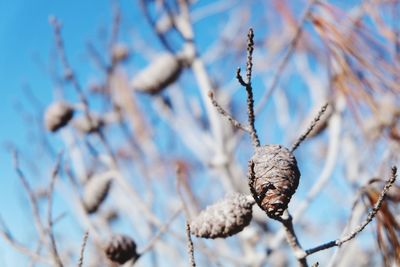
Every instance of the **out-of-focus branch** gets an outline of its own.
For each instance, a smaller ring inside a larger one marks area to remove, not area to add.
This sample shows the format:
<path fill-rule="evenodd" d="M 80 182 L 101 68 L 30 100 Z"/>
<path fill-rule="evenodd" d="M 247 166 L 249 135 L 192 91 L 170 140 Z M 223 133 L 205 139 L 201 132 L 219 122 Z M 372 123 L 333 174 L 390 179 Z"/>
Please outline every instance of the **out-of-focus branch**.
<path fill-rule="evenodd" d="M 156 243 L 167 230 L 169 230 L 169 228 L 173 221 L 175 220 L 182 210 L 182 207 L 180 207 L 180 209 L 179 207 L 168 220 L 168 221 L 159 228 L 158 232 L 149 242 L 139 253 L 141 255 L 151 250 Z"/>
<path fill-rule="evenodd" d="M 45 240 L 45 232 L 46 234 L 45 228 L 42 222 L 41 221 L 39 209 L 36 197 L 25 176 L 21 169 L 20 169 L 18 152 L 15 149 L 13 153 L 14 161 L 14 168 L 24 188 L 28 195 L 30 204 L 31 204 L 32 208 L 34 223 L 41 242 L 46 243 Z"/>
<path fill-rule="evenodd" d="M 275 74 L 272 79 L 270 87 L 266 90 L 261 99 L 258 105 L 255 110 L 255 113 L 258 114 L 264 107 L 267 103 L 277 86 L 280 80 L 280 78 L 284 70 L 300 39 L 301 38 L 305 22 L 307 21 L 311 13 L 313 5 L 320 0 L 309 0 L 304 10 L 304 13 L 299 22 L 297 28 L 293 37 L 290 42 L 287 50 L 278 66 Z"/>
<path fill-rule="evenodd" d="M 56 243 L 53 231 L 52 207 L 53 201 L 53 195 L 56 178 L 59 172 L 62 158 L 63 152 L 60 152 L 57 158 L 57 160 L 51 174 L 51 178 L 49 186 L 48 195 L 48 211 L 47 218 L 48 232 L 50 240 L 52 256 L 53 256 L 55 264 L 59 267 L 63 267 L 63 264 L 58 252 Z"/>
<path fill-rule="evenodd" d="M 54 264 L 53 263 L 53 261 L 48 258 L 49 257 L 43 256 L 41 256 L 36 250 L 35 252 L 31 250 L 27 247 L 18 242 L 11 234 L 4 222 L 2 218 L 0 216 L 0 222 L 1 226 L 0 235 L 7 243 L 17 251 L 22 254 L 28 256 L 32 261 L 37 262 L 41 262 L 50 265 Z"/>
<path fill-rule="evenodd" d="M 73 70 L 70 65 L 68 59 L 66 55 L 64 44 L 61 33 L 61 29 L 62 25 L 61 24 L 56 17 L 52 16 L 49 19 L 50 24 L 53 26 L 54 34 L 56 45 L 57 51 L 64 69 L 64 77 L 67 81 L 71 81 L 77 93 L 80 100 L 84 105 L 86 111 L 88 108 L 88 101 L 83 92 L 83 90 L 80 85 Z"/>
<path fill-rule="evenodd" d="M 149 9 L 145 0 L 140 0 L 140 6 L 142 9 L 144 15 L 149 24 L 150 24 L 151 28 L 156 29 L 156 23 L 152 17 L 151 16 Z M 168 42 L 163 34 L 156 31 L 157 36 L 162 45 L 170 52 L 172 53 L 174 52 L 172 47 L 171 46 Z M 169 19 L 172 20 L 172 18 Z"/>

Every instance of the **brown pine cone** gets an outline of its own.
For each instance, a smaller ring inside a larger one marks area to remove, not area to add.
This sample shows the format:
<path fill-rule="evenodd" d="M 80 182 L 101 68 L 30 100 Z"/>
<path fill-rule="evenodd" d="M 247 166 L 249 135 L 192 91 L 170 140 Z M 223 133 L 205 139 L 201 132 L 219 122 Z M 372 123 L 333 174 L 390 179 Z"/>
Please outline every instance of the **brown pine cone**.
<path fill-rule="evenodd" d="M 208 207 L 204 210 L 191 222 L 190 226 L 192 234 L 198 237 L 209 238 L 224 238 L 238 233 L 244 229 L 250 222 L 252 218 L 252 208 L 254 201 L 251 197 L 239 193 L 235 193 L 228 196 L 222 200 Z"/>
<path fill-rule="evenodd" d="M 267 145 L 256 148 L 255 153 L 249 162 L 249 183 L 252 194 L 257 203 L 267 214 L 270 218 L 279 218 L 287 208 L 291 198 L 298 186 L 300 174 L 295 157 L 288 149 L 280 145 Z"/>
<path fill-rule="evenodd" d="M 105 248 L 105 253 L 108 259 L 112 261 L 112 262 L 116 262 L 120 264 L 124 264 L 126 262 L 130 260 L 136 261 L 139 257 L 140 255 L 137 253 L 136 248 L 136 244 L 133 239 L 132 240 L 129 236 L 121 235 L 113 235 L 111 239 Z"/>
<path fill-rule="evenodd" d="M 68 123 L 71 119 L 73 116 L 74 111 L 72 107 L 67 103 L 61 101 L 57 101 L 57 102 L 52 103 L 47 109 L 44 116 L 44 122 L 45 126 L 49 131 L 54 132 L 68 124 Z"/>

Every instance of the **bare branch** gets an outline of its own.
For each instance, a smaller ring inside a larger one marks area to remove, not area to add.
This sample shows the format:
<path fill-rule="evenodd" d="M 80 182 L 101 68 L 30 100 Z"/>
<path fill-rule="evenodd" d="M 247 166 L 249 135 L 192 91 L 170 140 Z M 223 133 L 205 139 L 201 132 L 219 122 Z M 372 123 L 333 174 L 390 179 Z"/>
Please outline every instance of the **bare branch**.
<path fill-rule="evenodd" d="M 58 252 L 53 231 L 52 209 L 53 197 L 53 196 L 55 181 L 59 171 L 61 163 L 61 160 L 63 152 L 60 152 L 57 158 L 57 160 L 54 167 L 52 171 L 48 194 L 48 212 L 47 216 L 48 232 L 51 243 L 51 251 L 55 262 L 58 267 L 63 267 L 63 264 L 58 253 Z"/>
<path fill-rule="evenodd" d="M 328 106 L 328 103 L 327 103 L 323 105 L 317 115 L 313 120 L 310 125 L 307 129 L 306 132 L 301 135 L 293 145 L 291 149 L 291 152 L 294 152 L 307 137 L 317 124 L 317 123 L 326 110 Z"/>
<path fill-rule="evenodd" d="M 158 232 L 139 253 L 141 255 L 142 255 L 152 249 L 153 247 L 156 243 L 167 230 L 169 230 L 169 228 L 173 221 L 175 220 L 182 210 L 182 207 L 179 207 L 174 213 L 168 220 L 165 224 L 160 227 Z"/>
<path fill-rule="evenodd" d="M 82 267 L 83 265 L 84 253 L 86 245 L 88 239 L 89 233 L 87 230 L 84 235 L 81 247 L 80 253 L 80 257 L 78 263 L 78 267 Z"/>
<path fill-rule="evenodd" d="M 54 15 L 49 18 L 49 22 L 53 27 L 54 34 L 57 51 L 59 55 L 62 65 L 64 69 L 64 78 L 67 80 L 72 82 L 74 87 L 77 92 L 79 96 L 81 101 L 86 105 L 87 105 L 87 101 L 83 94 L 83 91 L 76 78 L 73 70 L 70 65 L 66 55 L 65 49 L 64 42 L 62 38 L 61 31 L 62 25 Z"/>
<path fill-rule="evenodd" d="M 0 223 L 2 228 L 0 231 L 0 236 L 12 247 L 17 251 L 22 254 L 26 255 L 32 259 L 32 261 L 38 261 L 50 265 L 54 263 L 52 261 L 47 258 L 49 257 L 42 256 L 38 253 L 31 250 L 27 247 L 23 245 L 16 240 L 14 238 L 11 234 L 1 217 L 0 218 Z"/>
<path fill-rule="evenodd" d="M 251 133 L 250 129 L 248 127 L 244 126 L 230 115 L 216 100 L 214 97 L 214 93 L 211 91 L 209 91 L 208 94 L 209 98 L 210 98 L 213 105 L 217 108 L 218 112 L 229 120 L 233 126 L 242 130 L 246 132 Z"/>
<path fill-rule="evenodd" d="M 253 91 L 251 83 L 252 71 L 253 64 L 252 61 L 252 56 L 254 49 L 254 33 L 251 27 L 248 32 L 247 54 L 246 71 L 246 81 L 244 81 L 240 73 L 240 67 L 237 71 L 236 76 L 240 84 L 245 87 L 247 94 L 247 109 L 249 126 L 250 130 L 250 134 L 252 141 L 254 147 L 259 147 L 260 143 L 254 124 L 255 123 L 254 106 Z"/>
<path fill-rule="evenodd" d="M 241 85 L 245 87 L 247 86 L 247 83 L 246 83 L 241 75 L 241 69 L 239 66 L 236 71 L 236 78 Z"/>
<path fill-rule="evenodd" d="M 317 252 L 323 250 L 336 246 L 340 246 L 345 243 L 351 240 L 365 228 L 373 219 L 381 207 L 384 200 L 391 186 L 394 184 L 397 177 L 397 167 L 393 165 L 392 169 L 392 173 L 390 179 L 386 182 L 384 187 L 380 194 L 380 195 L 372 210 L 368 213 L 367 217 L 364 222 L 357 227 L 350 233 L 344 237 L 340 239 L 328 242 L 317 247 L 306 250 L 307 256 Z"/>
<path fill-rule="evenodd" d="M 306 267 L 308 266 L 306 259 L 307 254 L 306 253 L 301 247 L 296 234 L 294 230 L 292 219 L 292 217 L 287 210 L 279 220 L 281 222 L 285 229 L 287 240 L 289 244 L 297 259 L 299 266 Z"/>
<path fill-rule="evenodd" d="M 21 169 L 20 170 L 18 153 L 15 149 L 13 152 L 14 162 L 14 168 L 24 188 L 28 195 L 29 199 L 29 201 L 32 207 L 33 217 L 37 233 L 38 233 L 40 241 L 41 240 L 44 244 L 45 238 L 45 228 L 42 222 L 41 221 L 39 209 L 36 197 L 25 176 Z"/>
<path fill-rule="evenodd" d="M 277 68 L 277 70 L 274 76 L 270 86 L 265 92 L 260 101 L 256 109 L 256 114 L 258 114 L 262 109 L 268 101 L 279 83 L 280 78 L 286 66 L 300 39 L 302 35 L 303 29 L 305 23 L 308 19 L 311 14 L 311 10 L 315 3 L 320 0 L 309 0 L 309 1 L 305 9 L 304 14 L 301 18 L 295 33 L 289 44 L 289 46 L 286 52 Z"/>
<path fill-rule="evenodd" d="M 190 229 L 190 225 L 187 221 L 186 223 L 186 230 L 187 244 L 187 248 L 190 261 L 190 265 L 188 266 L 195 267 L 196 265 L 194 255 L 194 247 L 193 242 L 191 236 Z"/>

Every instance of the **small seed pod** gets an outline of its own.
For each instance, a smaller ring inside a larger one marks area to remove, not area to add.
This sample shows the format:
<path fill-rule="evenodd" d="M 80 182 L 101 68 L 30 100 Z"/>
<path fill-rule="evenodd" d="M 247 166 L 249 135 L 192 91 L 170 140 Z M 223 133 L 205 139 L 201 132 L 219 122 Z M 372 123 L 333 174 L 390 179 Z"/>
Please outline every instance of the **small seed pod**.
<path fill-rule="evenodd" d="M 235 193 L 228 196 L 222 200 L 208 207 L 199 214 L 190 224 L 191 232 L 194 236 L 205 238 L 225 238 L 238 233 L 248 226 L 252 218 L 252 208 L 254 201 L 251 197 L 239 193 Z"/>
<path fill-rule="evenodd" d="M 99 117 L 94 115 L 90 115 L 90 119 L 85 115 L 84 115 L 77 118 L 73 120 L 73 126 L 80 132 L 84 134 L 88 134 L 96 132 L 104 125 L 103 120 Z"/>
<path fill-rule="evenodd" d="M 68 124 L 68 122 L 72 119 L 74 111 L 72 107 L 68 104 L 64 102 L 60 101 L 56 102 L 55 102 L 48 107 L 45 113 L 44 120 L 45 127 L 49 130 L 49 131 L 54 132 Z"/>
<path fill-rule="evenodd" d="M 114 45 L 111 52 L 112 54 L 112 62 L 115 63 L 120 62 L 126 60 L 129 56 L 129 50 L 127 46 L 124 44 L 121 43 Z"/>
<path fill-rule="evenodd" d="M 111 239 L 105 248 L 105 253 L 108 259 L 112 261 L 117 263 L 122 264 L 130 260 L 136 261 L 140 256 L 136 250 L 136 244 L 133 239 L 127 236 L 123 235 L 113 235 Z"/>
<path fill-rule="evenodd" d="M 133 88 L 138 91 L 147 93 L 152 94 L 156 94 L 160 92 L 169 85 L 176 81 L 179 76 L 181 72 L 183 67 L 180 60 L 174 55 L 169 53 L 164 53 L 166 54 L 161 55 L 153 62 L 143 70 L 136 75 L 131 82 Z"/>
<path fill-rule="evenodd" d="M 107 175 L 98 175 L 100 176 L 95 176 L 90 179 L 85 186 L 84 190 L 83 199 L 83 203 L 85 210 L 89 213 L 93 213 L 97 211 L 100 206 L 107 196 L 111 186 L 111 177 Z"/>
<path fill-rule="evenodd" d="M 249 179 L 250 189 L 257 203 L 267 214 L 270 218 L 279 218 L 287 208 L 291 198 L 298 186 L 300 174 L 295 157 L 288 149 L 280 145 L 267 145 L 256 148 L 255 153 L 249 163 Z"/>

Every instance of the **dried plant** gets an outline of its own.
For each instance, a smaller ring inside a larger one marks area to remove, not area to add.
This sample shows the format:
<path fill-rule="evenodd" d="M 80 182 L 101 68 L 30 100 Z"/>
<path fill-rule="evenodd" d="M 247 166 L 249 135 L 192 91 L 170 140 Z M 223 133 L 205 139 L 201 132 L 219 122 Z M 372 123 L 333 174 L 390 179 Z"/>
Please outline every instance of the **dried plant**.
<path fill-rule="evenodd" d="M 389 166 L 398 166 L 400 144 L 399 117 L 399 32 L 400 1 L 308 1 L 304 4 L 296 1 L 208 1 L 138 1 L 140 17 L 135 12 L 135 23 L 128 22 L 132 10 L 112 0 L 112 23 L 99 38 L 88 43 L 85 63 L 93 63 L 89 79 L 73 61 L 75 53 L 63 33 L 63 27 L 72 27 L 67 21 L 63 24 L 53 15 L 49 22 L 53 29 L 56 55 L 48 67 L 56 98 L 46 109 L 33 90 L 25 90 L 26 97 L 36 112 L 32 117 L 22 105 L 15 108 L 29 126 L 29 146 L 15 153 L 14 169 L 28 197 L 36 239 L 20 240 L 6 214 L 1 211 L 0 234 L 4 241 L 24 256 L 34 266 L 121 266 L 263 266 L 331 266 L 400 265 L 399 187 L 396 183 L 397 169 Z M 348 214 L 349 219 L 344 229 L 343 213 Z M 244 71 L 234 68 L 244 62 L 246 66 Z M 304 250 L 305 243 L 316 246 Z M 369 178 L 389 176 L 387 180 Z M 55 155 L 61 150 L 64 158 Z M 365 231 L 368 225 L 375 231 Z"/>

